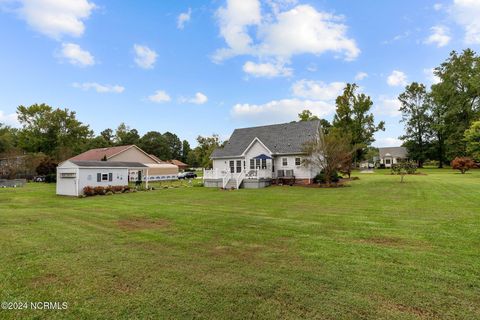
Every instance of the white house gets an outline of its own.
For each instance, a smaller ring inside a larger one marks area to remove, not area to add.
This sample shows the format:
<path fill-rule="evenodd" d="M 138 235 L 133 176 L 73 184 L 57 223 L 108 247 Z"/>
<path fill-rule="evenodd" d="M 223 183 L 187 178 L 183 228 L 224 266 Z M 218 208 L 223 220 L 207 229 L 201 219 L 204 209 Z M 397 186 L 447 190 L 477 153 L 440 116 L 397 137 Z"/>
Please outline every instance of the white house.
<path fill-rule="evenodd" d="M 305 165 L 303 160 L 306 156 L 303 149 L 306 143 L 318 138 L 320 120 L 309 121 L 297 122 L 238 129 L 235 130 L 226 144 L 212 153 L 213 169 L 204 171 L 204 183 L 206 187 L 238 188 L 242 187 L 249 188 L 258 188 L 268 186 L 275 180 L 281 182 L 310 183 L 318 172 Z"/>
<path fill-rule="evenodd" d="M 149 175 L 142 174 L 142 170 L 130 170 L 129 174 L 130 180 L 153 181 L 176 180 L 178 177 L 179 168 L 177 165 L 166 162 L 159 159 L 155 156 L 147 153 L 135 145 L 126 145 L 120 146 L 92 149 L 78 155 L 69 159 L 69 161 L 98 161 L 102 160 L 108 162 L 136 162 L 141 163 L 149 167 Z"/>
<path fill-rule="evenodd" d="M 145 175 L 148 175 L 148 166 L 137 162 L 123 162 L 117 161 L 113 162 L 101 161 L 90 161 L 68 160 L 60 164 L 57 168 L 57 175 L 56 192 L 58 195 L 77 196 L 83 194 L 83 188 L 87 186 L 95 187 L 98 186 L 123 186 L 128 185 L 129 179 L 129 171 L 131 170 L 144 172 Z"/>
<path fill-rule="evenodd" d="M 408 153 L 406 148 L 404 147 L 387 147 L 383 148 L 379 148 L 379 150 L 380 164 L 385 166 L 385 168 L 391 168 L 392 166 L 393 165 L 405 160 L 408 159 Z"/>

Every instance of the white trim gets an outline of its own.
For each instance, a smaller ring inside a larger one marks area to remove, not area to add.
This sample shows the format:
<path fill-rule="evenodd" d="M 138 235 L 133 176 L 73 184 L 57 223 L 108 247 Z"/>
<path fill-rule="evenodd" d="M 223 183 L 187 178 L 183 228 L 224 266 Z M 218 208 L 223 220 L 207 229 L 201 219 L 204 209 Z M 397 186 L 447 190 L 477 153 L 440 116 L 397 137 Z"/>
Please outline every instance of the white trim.
<path fill-rule="evenodd" d="M 267 151 L 268 151 L 271 156 L 272 154 L 272 153 L 261 140 L 257 137 L 256 136 L 244 151 L 242 154 L 243 158 L 244 157 L 246 153 L 253 145 L 257 140 Z"/>

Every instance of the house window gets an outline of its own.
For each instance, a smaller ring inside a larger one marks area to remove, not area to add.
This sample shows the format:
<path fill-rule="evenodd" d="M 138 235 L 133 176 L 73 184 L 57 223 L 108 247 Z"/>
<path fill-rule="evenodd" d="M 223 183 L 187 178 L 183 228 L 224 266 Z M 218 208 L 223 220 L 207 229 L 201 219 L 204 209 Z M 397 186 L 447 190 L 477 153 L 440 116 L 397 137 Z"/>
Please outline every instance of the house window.
<path fill-rule="evenodd" d="M 288 165 L 288 161 L 287 158 L 282 158 L 282 164 L 283 166 L 287 166 Z"/>
<path fill-rule="evenodd" d="M 76 173 L 75 173 L 64 172 L 60 174 L 61 178 L 76 178 Z"/>
<path fill-rule="evenodd" d="M 385 164 L 391 164 L 391 160 L 389 159 L 385 159 Z"/>
<path fill-rule="evenodd" d="M 238 173 L 240 173 L 242 170 L 242 162 L 241 160 L 237 160 L 236 166 L 237 164 L 236 171 Z"/>
<path fill-rule="evenodd" d="M 262 159 L 261 163 L 261 167 L 262 169 L 266 169 L 267 168 L 266 159 Z"/>
<path fill-rule="evenodd" d="M 255 169 L 255 159 L 250 159 L 250 168 L 251 170 Z"/>
<path fill-rule="evenodd" d="M 108 181 L 109 179 L 108 178 L 108 174 L 102 174 L 102 179 L 100 180 L 104 181 Z"/>
<path fill-rule="evenodd" d="M 232 173 L 236 172 L 235 171 L 235 163 L 232 159 L 232 161 L 229 161 L 230 171 Z"/>
<path fill-rule="evenodd" d="M 295 164 L 296 166 L 300 166 L 301 164 L 301 158 L 297 157 L 296 159 L 295 157 Z"/>

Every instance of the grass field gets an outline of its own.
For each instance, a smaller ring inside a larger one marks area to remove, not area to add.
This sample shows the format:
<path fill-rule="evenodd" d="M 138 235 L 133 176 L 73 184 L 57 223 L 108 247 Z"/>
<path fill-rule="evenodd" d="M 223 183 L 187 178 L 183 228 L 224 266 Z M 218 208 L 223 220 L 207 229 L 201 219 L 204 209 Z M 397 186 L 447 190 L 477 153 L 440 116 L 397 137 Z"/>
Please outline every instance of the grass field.
<path fill-rule="evenodd" d="M 462 175 L 450 170 L 423 170 L 427 175 L 408 176 L 402 185 L 399 177 L 387 175 L 385 171 L 369 174 L 357 174 L 361 180 L 351 182 L 349 188 L 319 189 L 299 187 L 274 187 L 258 190 L 223 191 L 198 187 L 189 187 L 80 199 L 55 196 L 54 185 L 30 184 L 24 189 L 0 189 L 0 302 L 63 301 L 68 303 L 67 310 L 0 310 L 0 319 L 46 318 L 94 319 L 175 318 L 235 319 L 253 318 L 258 319 L 480 319 L 480 171 Z"/>

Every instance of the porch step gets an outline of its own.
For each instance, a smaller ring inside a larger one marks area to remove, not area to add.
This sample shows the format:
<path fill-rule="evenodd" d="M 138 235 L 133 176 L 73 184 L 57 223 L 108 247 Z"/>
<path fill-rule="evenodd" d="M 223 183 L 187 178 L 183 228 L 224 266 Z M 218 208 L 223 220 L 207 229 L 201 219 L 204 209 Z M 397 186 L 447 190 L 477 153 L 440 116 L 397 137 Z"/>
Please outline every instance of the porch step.
<path fill-rule="evenodd" d="M 236 179 L 230 179 L 226 185 L 225 188 L 227 189 L 236 188 Z"/>

